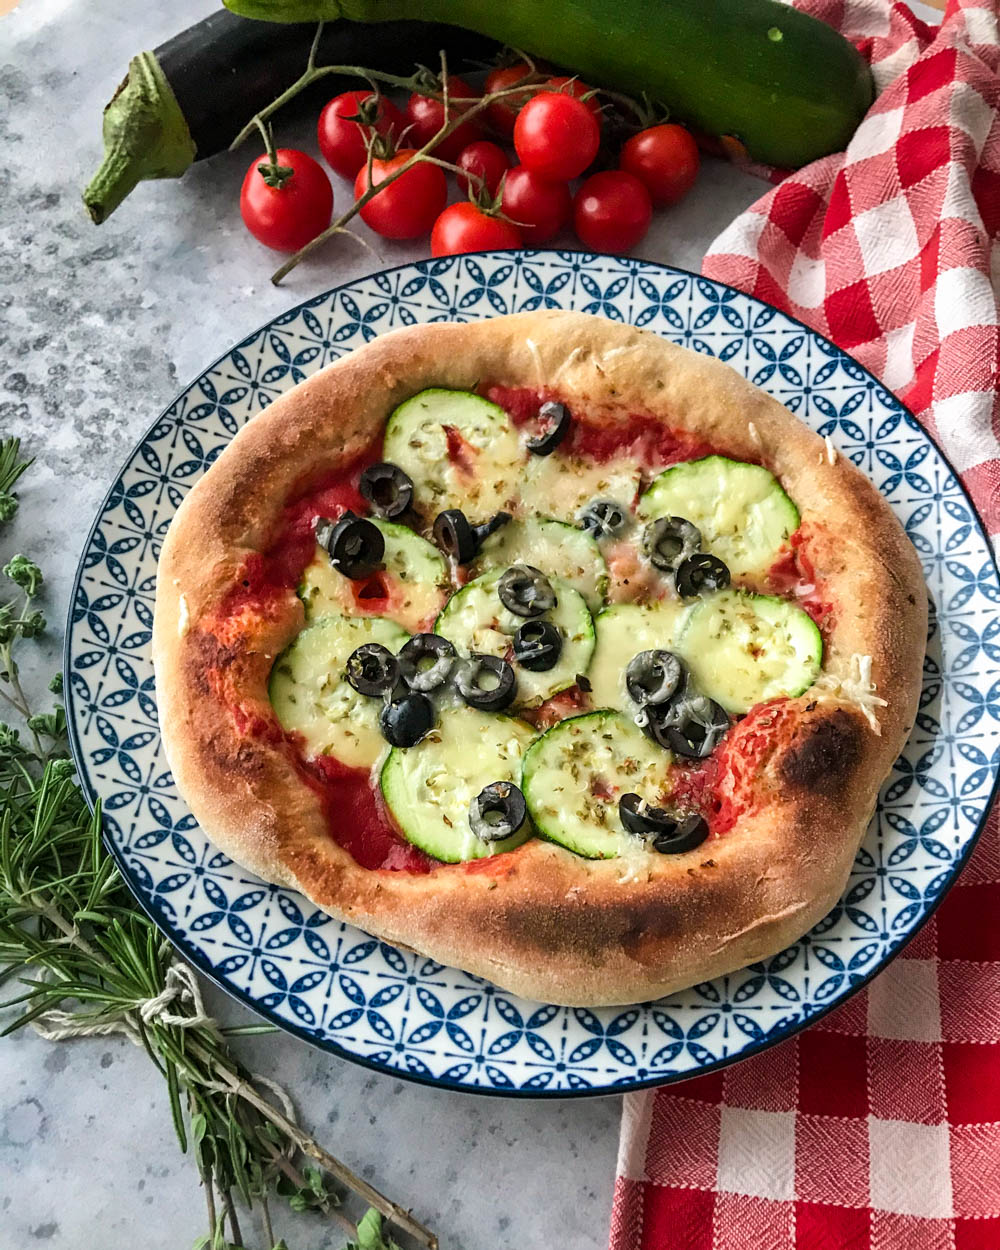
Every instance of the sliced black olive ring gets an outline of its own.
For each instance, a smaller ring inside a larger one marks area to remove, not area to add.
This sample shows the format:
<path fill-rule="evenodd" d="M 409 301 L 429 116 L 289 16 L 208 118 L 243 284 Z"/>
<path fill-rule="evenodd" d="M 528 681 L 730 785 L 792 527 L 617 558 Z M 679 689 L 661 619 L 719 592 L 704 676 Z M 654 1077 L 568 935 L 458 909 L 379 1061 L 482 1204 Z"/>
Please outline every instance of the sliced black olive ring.
<path fill-rule="evenodd" d="M 381 462 L 364 469 L 360 477 L 359 488 L 361 495 L 371 506 L 378 516 L 388 520 L 399 518 L 408 511 L 412 504 L 414 492 L 414 482 L 398 465 L 387 462 Z"/>
<path fill-rule="evenodd" d="M 419 692 L 410 692 L 388 702 L 382 708 L 380 716 L 380 726 L 383 736 L 390 745 L 403 748 L 415 746 L 433 727 L 435 717 L 433 704 L 427 695 Z"/>
<path fill-rule="evenodd" d="M 730 585 L 731 577 L 730 571 L 723 561 L 710 553 L 699 553 L 685 559 L 677 568 L 675 574 L 675 584 L 678 594 L 685 599 L 725 589 Z"/>
<path fill-rule="evenodd" d="M 619 798 L 619 815 L 623 828 L 628 832 L 641 838 L 656 851 L 662 853 L 681 853 L 695 848 L 705 840 L 709 832 L 707 823 L 703 817 L 695 813 L 684 816 L 673 816 L 663 808 L 651 806 L 636 793 L 626 793 Z"/>
<path fill-rule="evenodd" d="M 624 530 L 628 521 L 628 512 L 623 506 L 612 500 L 595 500 L 581 509 L 577 515 L 580 528 L 592 534 L 596 540 L 614 537 Z"/>
<path fill-rule="evenodd" d="M 382 533 L 371 521 L 357 517 L 352 511 L 346 511 L 338 521 L 325 530 L 325 540 L 333 568 L 352 580 L 365 580 L 381 568 L 385 549 L 385 542 Z"/>
<path fill-rule="evenodd" d="M 557 606 L 557 597 L 550 581 L 538 568 L 525 564 L 516 564 L 506 570 L 497 582 L 497 592 L 501 601 L 512 613 L 524 617 L 537 617 Z"/>
<path fill-rule="evenodd" d="M 510 705 L 516 695 L 517 681 L 513 667 L 504 659 L 489 655 L 474 653 L 458 666 L 455 682 L 463 701 L 481 711 L 499 711 Z"/>
<path fill-rule="evenodd" d="M 475 836 L 485 842 L 498 842 L 513 836 L 523 825 L 527 817 L 526 802 L 520 789 L 511 782 L 501 781 L 489 784 L 471 802 L 469 812 L 469 824 Z"/>
<path fill-rule="evenodd" d="M 459 509 L 448 509 L 438 514 L 433 524 L 433 537 L 439 548 L 459 564 L 466 564 L 474 558 L 478 550 L 478 545 L 471 525 L 464 513 Z"/>
<path fill-rule="evenodd" d="M 454 646 L 448 639 L 433 633 L 422 633 L 413 636 L 401 649 L 397 656 L 400 675 L 411 690 L 427 693 L 444 686 L 450 677 L 455 663 L 456 653 Z"/>
<path fill-rule="evenodd" d="M 730 726 L 729 716 L 718 703 L 703 695 L 686 694 L 665 705 L 652 705 L 646 708 L 647 717 L 644 731 L 660 745 L 679 755 L 691 758 L 705 758 L 712 752 Z"/>
<path fill-rule="evenodd" d="M 442 551 L 460 564 L 466 564 L 475 558 L 485 540 L 513 519 L 509 512 L 499 511 L 489 520 L 474 526 L 460 509 L 448 509 L 437 515 L 432 528 L 434 540 Z"/>
<path fill-rule="evenodd" d="M 399 680 L 400 670 L 397 658 L 383 644 L 369 643 L 356 648 L 348 658 L 346 666 L 346 677 L 349 683 L 358 693 L 370 697 L 380 696 L 395 689 Z"/>
<path fill-rule="evenodd" d="M 685 671 L 681 661 L 675 654 L 666 650 L 656 649 L 639 652 L 628 664 L 625 677 L 627 690 L 631 698 L 641 707 L 651 704 L 664 704 L 676 694 L 685 676 Z"/>
<path fill-rule="evenodd" d="M 564 439 L 569 431 L 571 420 L 568 408 L 560 402 L 548 401 L 541 405 L 538 415 L 542 430 L 538 435 L 527 440 L 526 445 L 529 452 L 541 456 L 549 456 Z"/>
<path fill-rule="evenodd" d="M 657 518 L 647 525 L 643 534 L 643 552 L 657 569 L 666 572 L 674 572 L 682 562 L 698 553 L 702 544 L 702 537 L 698 528 L 686 519 L 675 516 Z"/>
<path fill-rule="evenodd" d="M 477 553 L 485 541 L 490 536 L 512 520 L 512 514 L 505 511 L 499 511 L 487 521 L 472 527 L 472 531 L 476 544 Z"/>
<path fill-rule="evenodd" d="M 558 628 L 548 621 L 542 620 L 531 620 L 520 626 L 513 638 L 514 659 L 525 669 L 535 672 L 547 671 L 553 668 L 559 660 L 563 644 L 562 636 Z"/>

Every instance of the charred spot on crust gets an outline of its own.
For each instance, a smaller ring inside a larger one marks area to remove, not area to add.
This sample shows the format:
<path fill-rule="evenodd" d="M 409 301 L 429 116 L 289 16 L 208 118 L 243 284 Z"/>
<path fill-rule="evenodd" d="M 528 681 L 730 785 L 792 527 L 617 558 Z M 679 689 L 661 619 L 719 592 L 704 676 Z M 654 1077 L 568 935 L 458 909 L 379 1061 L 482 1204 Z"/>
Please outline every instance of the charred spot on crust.
<path fill-rule="evenodd" d="M 835 795 L 842 787 L 845 779 L 858 765 L 862 752 L 862 731 L 857 719 L 843 708 L 837 708 L 830 713 L 801 727 L 791 741 L 780 762 L 779 775 L 782 782 L 791 788 L 827 795 Z"/>
<path fill-rule="evenodd" d="M 202 695 L 207 695 L 212 692 L 211 673 L 222 673 L 231 668 L 238 656 L 237 650 L 221 643 L 214 633 L 200 632 L 189 634 L 188 643 L 189 652 L 186 661 L 186 669 L 193 687 Z"/>

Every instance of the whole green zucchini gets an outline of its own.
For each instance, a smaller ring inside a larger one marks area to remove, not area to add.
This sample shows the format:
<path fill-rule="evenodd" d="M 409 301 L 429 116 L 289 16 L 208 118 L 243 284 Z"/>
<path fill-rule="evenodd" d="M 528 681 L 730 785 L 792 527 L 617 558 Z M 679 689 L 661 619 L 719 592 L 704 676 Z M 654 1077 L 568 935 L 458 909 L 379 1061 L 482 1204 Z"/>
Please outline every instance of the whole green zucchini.
<path fill-rule="evenodd" d="M 823 23 L 774 0 L 225 0 L 227 7 L 244 16 L 282 22 L 316 19 L 376 22 L 413 18 L 462 26 L 571 69 L 595 84 L 649 97 L 670 107 L 675 117 L 713 135 L 733 135 L 743 143 L 753 160 L 793 168 L 843 148 L 874 98 L 869 65 L 846 39 Z"/>

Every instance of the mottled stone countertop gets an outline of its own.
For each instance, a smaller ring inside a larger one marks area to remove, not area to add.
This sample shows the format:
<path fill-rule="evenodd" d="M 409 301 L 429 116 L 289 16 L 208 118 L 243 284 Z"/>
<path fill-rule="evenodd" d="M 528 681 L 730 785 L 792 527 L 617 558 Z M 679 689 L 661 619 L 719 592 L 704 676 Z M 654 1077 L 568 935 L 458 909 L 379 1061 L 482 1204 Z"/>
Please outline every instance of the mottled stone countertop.
<path fill-rule="evenodd" d="M 155 45 L 213 9 L 210 0 L 180 0 L 166 7 L 98 0 L 24 0 L 0 25 L 0 435 L 18 434 L 37 462 L 23 482 L 18 523 L 1 540 L 3 559 L 23 548 L 45 567 L 50 634 L 47 656 L 32 655 L 26 676 L 40 688 L 56 668 L 69 586 L 90 520 L 131 445 L 182 385 L 232 343 L 292 304 L 371 269 L 425 255 L 421 248 L 373 240 L 377 256 L 344 242 L 294 273 L 282 289 L 268 284 L 273 260 L 244 231 L 237 210 L 239 183 L 250 154 L 223 156 L 195 167 L 181 182 L 147 183 L 100 229 L 88 222 L 78 193 L 99 156 L 100 112 L 135 52 Z M 518 1102 L 429 1089 L 370 1073 L 282 1034 L 243 1046 L 253 1068 L 273 1074 L 291 1091 L 306 1123 L 339 1156 L 434 1227 L 447 1248 L 562 1246 L 588 1250 L 606 1245 L 620 1106 L 617 1098 Z M 124 1041 L 47 1043 L 26 1032 L 0 1041 L 0 1248 L 179 1250 L 205 1230 L 195 1166 L 177 1150 L 162 1082 L 143 1053 Z M 694 193 L 677 211 L 660 215 L 639 254 L 697 269 L 706 246 L 722 226 L 764 189 L 760 183 L 710 161 Z M 292 1250 L 340 1247 L 342 1237 L 315 1217 L 298 1217 L 283 1224 Z M 315 150 L 314 133 L 307 123 L 278 125 L 278 140 Z M 251 1017 L 214 991 L 209 1004 L 229 1022 Z M 335 178 L 338 201 L 346 202 L 346 186 Z"/>

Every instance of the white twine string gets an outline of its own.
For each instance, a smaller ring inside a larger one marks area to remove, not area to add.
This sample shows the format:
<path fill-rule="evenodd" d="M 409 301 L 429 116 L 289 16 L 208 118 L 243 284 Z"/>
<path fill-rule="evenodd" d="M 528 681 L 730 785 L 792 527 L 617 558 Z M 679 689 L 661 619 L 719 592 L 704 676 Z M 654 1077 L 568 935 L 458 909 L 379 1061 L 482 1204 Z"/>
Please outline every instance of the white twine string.
<path fill-rule="evenodd" d="M 96 1016 L 83 1010 L 76 1012 L 54 1009 L 43 1013 L 30 1022 L 34 1031 L 45 1040 L 58 1041 L 87 1037 L 125 1036 L 137 1046 L 144 1044 L 141 1034 L 133 1019 L 136 1014 L 145 1026 L 154 1023 L 185 1029 L 203 1027 L 220 1033 L 218 1022 L 206 1013 L 198 977 L 188 965 L 175 960 L 167 968 L 163 989 L 156 995 L 137 1002 L 117 1016 Z M 250 1072 L 247 1084 L 269 1090 L 290 1122 L 295 1122 L 295 1108 L 289 1093 L 272 1079 Z M 237 1092 L 229 1082 L 209 1081 L 203 1087 L 217 1092 L 231 1094 Z M 180 1015 L 169 1009 L 177 1003 L 190 1007 L 187 1014 Z M 289 1157 L 294 1153 L 294 1144 L 290 1142 L 279 1152 Z"/>
<path fill-rule="evenodd" d="M 204 1027 L 218 1031 L 218 1024 L 205 1010 L 199 983 L 192 969 L 185 964 L 175 961 L 168 966 L 163 989 L 157 995 L 137 1002 L 118 1017 L 97 1017 L 85 1011 L 74 1012 L 54 1009 L 43 1013 L 31 1021 L 31 1026 L 38 1035 L 49 1041 L 60 1041 L 74 1038 L 125 1035 L 136 1045 L 142 1045 L 141 1033 L 129 1017 L 134 1012 L 144 1024 L 159 1023 L 163 1025 L 181 1028 Z M 181 1016 L 168 1009 L 176 1003 L 189 1005 L 191 1010 Z"/>

